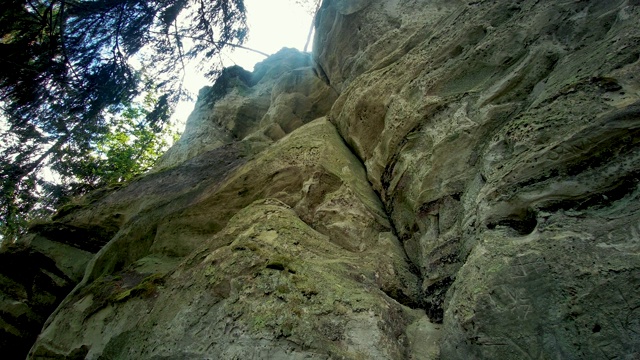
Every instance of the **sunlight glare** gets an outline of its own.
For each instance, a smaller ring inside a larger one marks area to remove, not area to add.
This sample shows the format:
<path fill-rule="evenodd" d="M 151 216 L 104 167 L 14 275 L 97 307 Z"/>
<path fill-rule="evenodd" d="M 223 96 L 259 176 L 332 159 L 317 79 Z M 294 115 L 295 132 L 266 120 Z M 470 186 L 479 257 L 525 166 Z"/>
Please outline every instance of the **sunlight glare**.
<path fill-rule="evenodd" d="M 269 54 L 273 54 L 284 47 L 295 48 L 302 51 L 304 47 L 313 16 L 306 11 L 302 6 L 296 4 L 294 0 L 245 0 L 249 30 L 248 39 L 243 46 Z M 239 65 L 247 70 L 252 71 L 255 64 L 265 59 L 264 56 L 251 51 L 237 48 L 225 50 L 220 56 L 225 67 Z M 210 85 L 210 81 L 201 73 L 196 70 L 196 64 L 192 64 L 188 67 L 184 85 L 187 90 L 195 96 L 202 87 Z M 194 102 L 181 102 L 177 106 L 173 116 L 173 120 L 181 129 L 194 106 Z"/>

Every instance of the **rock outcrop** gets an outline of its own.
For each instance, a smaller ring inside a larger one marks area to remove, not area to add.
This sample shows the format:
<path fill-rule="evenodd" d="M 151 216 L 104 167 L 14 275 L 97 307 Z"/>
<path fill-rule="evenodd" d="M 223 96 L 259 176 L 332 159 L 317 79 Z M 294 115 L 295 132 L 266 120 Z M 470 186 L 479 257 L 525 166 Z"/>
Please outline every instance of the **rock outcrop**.
<path fill-rule="evenodd" d="M 325 0 L 317 16 L 313 57 L 286 49 L 256 66 L 253 74 L 237 67 L 227 69 L 213 87 L 203 89 L 183 135 L 152 172 L 120 188 L 94 193 L 61 210 L 51 222 L 35 225 L 28 236 L 0 253 L 0 343 L 10 356 L 35 358 L 138 359 L 166 358 L 275 359 L 631 359 L 640 357 L 640 32 L 640 2 L 632 0 L 564 2 L 541 1 Z"/>

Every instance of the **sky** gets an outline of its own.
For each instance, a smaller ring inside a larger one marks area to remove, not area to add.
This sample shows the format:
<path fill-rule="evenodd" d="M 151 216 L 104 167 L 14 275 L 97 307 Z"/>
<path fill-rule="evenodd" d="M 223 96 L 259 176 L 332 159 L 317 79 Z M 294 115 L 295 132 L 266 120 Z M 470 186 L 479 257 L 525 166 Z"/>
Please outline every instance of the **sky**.
<path fill-rule="evenodd" d="M 312 22 L 312 16 L 301 6 L 295 3 L 295 0 L 244 0 L 247 11 L 247 19 L 249 30 L 248 39 L 243 46 L 269 54 L 273 54 L 284 47 L 296 48 L 302 51 L 306 42 L 309 29 Z M 249 51 L 237 48 L 233 50 L 223 51 L 222 58 L 224 66 L 238 65 L 252 72 L 255 63 L 265 60 L 265 56 Z M 197 64 L 192 64 L 187 71 L 184 85 L 190 93 L 195 94 L 203 87 L 212 84 L 203 75 L 195 70 Z M 194 107 L 194 102 L 181 102 L 177 107 L 173 116 L 173 120 L 180 124 L 184 123 Z"/>

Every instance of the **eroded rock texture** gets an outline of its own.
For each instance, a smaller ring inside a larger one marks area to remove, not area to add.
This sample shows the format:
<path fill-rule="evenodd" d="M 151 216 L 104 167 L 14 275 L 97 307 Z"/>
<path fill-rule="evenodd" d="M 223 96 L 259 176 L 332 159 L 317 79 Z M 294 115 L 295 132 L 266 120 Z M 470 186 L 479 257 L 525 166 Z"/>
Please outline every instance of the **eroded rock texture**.
<path fill-rule="evenodd" d="M 63 209 L 51 222 L 34 226 L 29 236 L 0 254 L 0 344 L 18 358 L 32 345 L 29 358 L 146 359 L 164 358 L 277 359 L 632 359 L 640 357 L 640 78 L 640 3 L 632 0 L 559 2 L 551 1 L 325 0 L 317 17 L 313 57 L 285 49 L 257 66 L 253 73 L 230 67 L 212 87 L 203 89 L 181 140 L 161 159 L 155 171 L 123 187 L 94 193 Z"/>
<path fill-rule="evenodd" d="M 325 2 L 319 21 L 318 63 L 341 94 L 331 111 L 331 119 L 365 165 L 370 182 L 381 198 L 411 261 L 420 269 L 422 304 L 433 321 L 444 321 L 440 355 L 446 359 L 493 358 L 631 358 L 640 356 L 637 307 L 639 303 L 638 172 L 640 109 L 638 3 L 630 1 L 588 2 L 510 1 L 451 2 L 383 1 L 369 3 L 353 14 Z M 333 57 L 328 49 L 334 46 L 344 49 L 344 57 Z M 343 40 L 331 35 L 349 30 L 356 34 Z"/>

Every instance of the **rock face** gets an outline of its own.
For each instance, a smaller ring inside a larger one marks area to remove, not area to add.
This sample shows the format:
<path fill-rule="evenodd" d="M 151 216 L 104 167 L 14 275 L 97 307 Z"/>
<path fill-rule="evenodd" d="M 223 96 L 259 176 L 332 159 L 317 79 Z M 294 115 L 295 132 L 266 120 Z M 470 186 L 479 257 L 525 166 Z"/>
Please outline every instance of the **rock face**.
<path fill-rule="evenodd" d="M 632 359 L 640 357 L 640 29 L 640 2 L 634 0 L 563 2 L 541 1 L 325 0 L 318 14 L 313 57 L 286 49 L 256 66 L 254 73 L 230 67 L 212 87 L 203 89 L 181 140 L 160 160 L 154 172 L 123 187 L 95 193 L 60 211 L 51 222 L 34 226 L 29 236 L 0 254 L 0 344 L 22 358 L 32 343 L 29 358 L 146 359 L 158 358 L 283 359 Z"/>
<path fill-rule="evenodd" d="M 351 15 L 326 2 L 319 18 L 318 65 L 341 93 L 332 109 L 331 119 L 364 164 L 373 187 L 379 194 L 411 261 L 420 269 L 422 304 L 433 321 L 444 321 L 440 355 L 445 359 L 496 358 L 632 358 L 640 355 L 637 307 L 640 303 L 638 165 L 640 135 L 639 70 L 638 3 L 625 1 L 565 3 L 529 1 L 457 2 L 385 2 L 380 0 Z M 345 56 L 334 57 L 325 49 L 343 48 Z M 334 36 L 349 29 L 358 34 L 349 38 Z"/>

